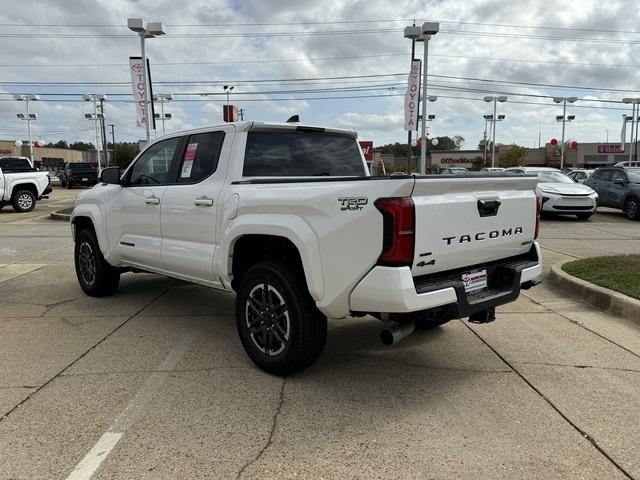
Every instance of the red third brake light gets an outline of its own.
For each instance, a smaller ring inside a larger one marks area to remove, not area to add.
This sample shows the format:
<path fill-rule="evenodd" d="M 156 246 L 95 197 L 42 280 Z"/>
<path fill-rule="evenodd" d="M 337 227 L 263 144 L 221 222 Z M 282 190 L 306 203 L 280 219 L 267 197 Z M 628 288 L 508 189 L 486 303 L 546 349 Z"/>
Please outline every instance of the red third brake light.
<path fill-rule="evenodd" d="M 382 198 L 375 201 L 375 206 L 383 214 L 383 246 L 382 253 L 378 261 L 378 265 L 391 266 L 412 266 L 415 242 L 415 209 L 413 200 L 410 198 Z"/>
<path fill-rule="evenodd" d="M 540 231 L 540 219 L 542 204 L 542 199 L 541 195 L 537 192 L 535 192 L 536 198 L 536 215 L 535 232 L 534 239 L 537 239 L 539 235 Z"/>

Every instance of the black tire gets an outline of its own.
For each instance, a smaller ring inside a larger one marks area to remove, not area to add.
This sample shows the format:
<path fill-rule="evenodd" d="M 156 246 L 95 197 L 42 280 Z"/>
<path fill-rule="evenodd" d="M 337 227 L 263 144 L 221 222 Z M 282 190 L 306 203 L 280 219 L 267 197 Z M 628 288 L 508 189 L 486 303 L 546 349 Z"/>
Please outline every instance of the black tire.
<path fill-rule="evenodd" d="M 32 211 L 35 207 L 36 203 L 36 197 L 32 191 L 26 190 L 20 190 L 15 192 L 12 198 L 12 205 L 14 209 L 19 212 L 28 212 Z"/>
<path fill-rule="evenodd" d="M 576 216 L 578 220 L 588 220 L 594 214 L 592 213 L 577 213 Z"/>
<path fill-rule="evenodd" d="M 241 278 L 236 300 L 236 322 L 242 344 L 247 354 L 258 367 L 274 375 L 284 376 L 307 368 L 317 360 L 324 347 L 327 331 L 327 319 L 317 308 L 307 289 L 303 273 L 292 269 L 279 261 L 264 261 L 250 268 Z"/>
<path fill-rule="evenodd" d="M 74 252 L 74 259 L 76 274 L 80 285 L 82 289 L 87 295 L 97 297 L 107 296 L 115 292 L 119 284 L 120 274 L 118 270 L 107 263 L 104 258 L 100 250 L 95 234 L 92 229 L 86 228 L 78 233 L 76 238 Z"/>
<path fill-rule="evenodd" d="M 60 184 L 61 188 L 66 188 L 66 179 L 65 181 L 64 179 L 60 181 Z"/>
<path fill-rule="evenodd" d="M 0 202 L 0 211 L 5 205 L 5 203 L 1 201 Z"/>
<path fill-rule="evenodd" d="M 72 184 L 70 180 L 67 180 L 65 183 L 66 188 L 68 189 L 72 189 Z"/>
<path fill-rule="evenodd" d="M 625 203 L 624 212 L 627 218 L 631 220 L 640 220 L 640 200 L 634 197 L 630 197 Z"/>

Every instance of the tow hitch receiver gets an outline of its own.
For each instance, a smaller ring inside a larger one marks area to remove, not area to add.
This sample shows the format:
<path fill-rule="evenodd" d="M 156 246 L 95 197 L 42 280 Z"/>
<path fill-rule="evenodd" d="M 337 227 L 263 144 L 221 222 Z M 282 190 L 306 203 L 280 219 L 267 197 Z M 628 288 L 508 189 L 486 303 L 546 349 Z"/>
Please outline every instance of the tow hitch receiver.
<path fill-rule="evenodd" d="M 495 307 L 490 307 L 490 308 L 475 313 L 469 316 L 469 322 L 479 324 L 489 323 L 495 320 Z"/>

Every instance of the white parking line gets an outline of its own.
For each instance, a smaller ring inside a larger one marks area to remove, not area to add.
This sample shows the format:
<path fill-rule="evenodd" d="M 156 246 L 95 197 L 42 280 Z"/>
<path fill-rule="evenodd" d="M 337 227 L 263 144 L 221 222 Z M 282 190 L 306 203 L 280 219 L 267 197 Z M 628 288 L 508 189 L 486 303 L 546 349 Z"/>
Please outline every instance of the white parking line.
<path fill-rule="evenodd" d="M 68 476 L 66 480 L 87 480 L 91 478 L 120 440 L 128 428 L 142 415 L 144 406 L 148 403 L 166 379 L 170 371 L 189 350 L 196 337 L 196 332 L 188 332 L 181 337 L 178 343 L 157 368 L 157 372 L 151 375 L 125 408 L 116 418 L 108 429 Z"/>

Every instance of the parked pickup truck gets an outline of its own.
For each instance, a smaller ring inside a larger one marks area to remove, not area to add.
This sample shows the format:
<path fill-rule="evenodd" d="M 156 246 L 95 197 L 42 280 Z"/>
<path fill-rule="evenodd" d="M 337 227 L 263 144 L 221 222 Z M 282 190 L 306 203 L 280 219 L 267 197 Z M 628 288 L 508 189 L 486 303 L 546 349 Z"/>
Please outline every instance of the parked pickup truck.
<path fill-rule="evenodd" d="M 282 376 L 309 366 L 320 356 L 326 339 L 327 317 L 337 319 L 368 314 L 390 323 L 380 336 L 384 343 L 391 344 L 411 332 L 415 324 L 440 325 L 451 319 L 467 317 L 476 323 L 494 320 L 496 306 L 514 301 L 522 289 L 538 283 L 541 273 L 540 249 L 537 242 L 540 202 L 535 195 L 536 177 L 527 175 L 485 174 L 371 177 L 353 131 L 285 124 L 243 122 L 166 135 L 148 146 L 123 173 L 116 166 L 102 170 L 100 185 L 78 194 L 71 219 L 75 248 L 75 266 L 79 285 L 90 296 L 105 296 L 116 291 L 122 271 L 147 271 L 236 293 L 236 321 L 240 339 L 249 357 L 262 369 Z"/>
<path fill-rule="evenodd" d="M 89 163 L 85 162 L 71 162 L 66 164 L 64 170 L 59 175 L 62 189 L 63 188 L 71 189 L 75 185 L 81 185 L 89 187 L 98 183 L 98 173 L 96 168 Z"/>
<path fill-rule="evenodd" d="M 19 212 L 28 212 L 34 209 L 36 201 L 49 194 L 52 190 L 50 183 L 50 179 L 47 172 L 36 171 L 31 165 L 28 158 L 24 157 L 0 157 L 0 209 L 4 207 L 6 204 L 11 203 L 14 209 Z"/>

